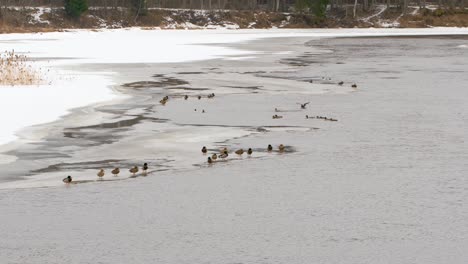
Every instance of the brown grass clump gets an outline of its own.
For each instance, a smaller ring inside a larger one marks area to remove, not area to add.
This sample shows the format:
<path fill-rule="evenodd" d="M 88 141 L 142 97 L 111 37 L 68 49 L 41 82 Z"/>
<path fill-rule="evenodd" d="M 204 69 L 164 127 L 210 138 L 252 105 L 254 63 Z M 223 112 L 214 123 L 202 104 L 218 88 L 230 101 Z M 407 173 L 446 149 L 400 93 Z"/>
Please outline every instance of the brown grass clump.
<path fill-rule="evenodd" d="M 32 67 L 28 62 L 28 56 L 15 54 L 14 50 L 12 51 L 7 51 L 0 53 L 0 85 L 34 85 L 42 83 L 43 79 L 41 77 L 42 75 L 40 71 Z"/>

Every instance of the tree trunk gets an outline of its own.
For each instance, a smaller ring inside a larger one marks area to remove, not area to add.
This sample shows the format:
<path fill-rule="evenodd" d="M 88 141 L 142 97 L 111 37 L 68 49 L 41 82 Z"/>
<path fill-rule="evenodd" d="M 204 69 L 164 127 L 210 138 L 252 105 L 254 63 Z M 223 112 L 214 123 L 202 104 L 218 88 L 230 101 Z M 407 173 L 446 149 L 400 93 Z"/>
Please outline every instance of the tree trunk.
<path fill-rule="evenodd" d="M 353 18 L 357 17 L 356 16 L 356 12 L 358 0 L 355 0 L 353 11 Z"/>

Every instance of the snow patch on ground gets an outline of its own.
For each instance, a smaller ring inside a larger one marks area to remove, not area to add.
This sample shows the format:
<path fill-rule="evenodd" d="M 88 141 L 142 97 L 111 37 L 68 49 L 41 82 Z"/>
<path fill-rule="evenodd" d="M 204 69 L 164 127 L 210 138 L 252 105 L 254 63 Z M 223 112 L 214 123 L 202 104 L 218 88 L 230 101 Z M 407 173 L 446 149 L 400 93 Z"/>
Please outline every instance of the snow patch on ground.
<path fill-rule="evenodd" d="M 43 14 L 47 12 L 50 13 L 50 8 L 38 7 L 39 8 L 35 8 L 36 12 L 32 14 L 33 18 L 33 22 L 36 24 L 49 24 L 51 23 L 47 20 L 43 20 L 41 17 Z"/>
<path fill-rule="evenodd" d="M 370 16 L 366 17 L 362 19 L 360 20 L 364 22 L 368 22 L 372 19 L 381 15 L 387 8 L 387 6 L 385 5 L 380 5 L 376 7 L 377 11 L 376 13 Z"/>

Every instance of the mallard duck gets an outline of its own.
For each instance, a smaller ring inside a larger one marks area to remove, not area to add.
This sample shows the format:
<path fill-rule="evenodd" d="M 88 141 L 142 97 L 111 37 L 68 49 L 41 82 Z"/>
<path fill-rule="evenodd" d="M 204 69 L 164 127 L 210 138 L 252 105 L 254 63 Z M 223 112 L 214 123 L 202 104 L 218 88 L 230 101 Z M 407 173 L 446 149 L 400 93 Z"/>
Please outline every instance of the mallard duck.
<path fill-rule="evenodd" d="M 227 158 L 228 156 L 228 152 L 226 151 L 228 150 L 224 151 L 223 152 L 219 157 L 223 159 Z"/>
<path fill-rule="evenodd" d="M 206 154 L 207 153 L 207 149 L 204 145 L 202 149 L 203 150 L 201 150 L 203 154 Z"/>
<path fill-rule="evenodd" d="M 341 86 L 345 83 L 342 81 L 341 81 L 337 84 Z"/>
<path fill-rule="evenodd" d="M 128 171 L 131 172 L 133 175 L 134 177 L 135 175 L 139 170 L 137 166 L 135 166 Z"/>
<path fill-rule="evenodd" d="M 254 152 L 253 151 L 250 147 L 247 152 L 248 155 L 250 155 Z"/>
<path fill-rule="evenodd" d="M 302 103 L 304 104 L 298 103 L 301 107 L 301 109 L 306 109 L 307 105 L 311 102 L 306 102 L 308 103 Z"/>
<path fill-rule="evenodd" d="M 242 155 L 244 152 L 244 150 L 242 149 L 238 149 L 240 150 L 237 150 L 234 152 L 238 155 Z"/>
<path fill-rule="evenodd" d="M 213 161 L 210 156 L 209 158 L 208 156 L 207 161 L 210 165 L 211 163 L 212 165 Z"/>
<path fill-rule="evenodd" d="M 282 116 L 280 116 L 276 114 L 271 117 L 274 119 L 280 119 L 284 117 Z"/>
<path fill-rule="evenodd" d="M 188 98 L 188 95 L 185 95 L 184 98 L 184 100 L 188 100 L 189 96 Z"/>
<path fill-rule="evenodd" d="M 270 153 L 273 149 L 272 145 L 270 143 L 267 148 L 267 149 Z"/>
<path fill-rule="evenodd" d="M 352 84 L 351 88 L 352 87 L 353 88 L 357 88 L 357 85 L 356 84 Z"/>
<path fill-rule="evenodd" d="M 146 163 L 144 163 L 143 168 L 143 172 L 146 176 L 148 168 L 148 164 Z"/>
<path fill-rule="evenodd" d="M 105 173 L 106 172 L 102 169 L 100 169 L 100 170 L 97 174 L 98 177 L 100 178 L 104 177 Z"/>
<path fill-rule="evenodd" d="M 165 96 L 163 99 L 163 100 L 168 101 L 169 100 L 169 96 Z"/>
<path fill-rule="evenodd" d="M 167 100 L 163 100 L 165 99 L 161 100 L 160 99 L 160 103 L 163 105 L 165 105 L 167 102 Z"/>
<path fill-rule="evenodd" d="M 120 174 L 120 169 L 118 168 L 116 168 L 111 171 L 111 172 L 114 176 L 118 176 L 119 172 Z"/>
<path fill-rule="evenodd" d="M 217 156 L 218 157 L 216 153 L 214 154 L 213 154 L 211 158 L 213 159 L 211 160 L 215 160 L 213 161 L 217 160 Z"/>
<path fill-rule="evenodd" d="M 280 152 L 283 152 L 285 150 L 285 146 L 282 144 L 280 144 L 278 148 Z"/>
<path fill-rule="evenodd" d="M 72 177 L 70 176 L 68 176 L 62 180 L 64 183 L 68 184 L 72 182 Z"/>

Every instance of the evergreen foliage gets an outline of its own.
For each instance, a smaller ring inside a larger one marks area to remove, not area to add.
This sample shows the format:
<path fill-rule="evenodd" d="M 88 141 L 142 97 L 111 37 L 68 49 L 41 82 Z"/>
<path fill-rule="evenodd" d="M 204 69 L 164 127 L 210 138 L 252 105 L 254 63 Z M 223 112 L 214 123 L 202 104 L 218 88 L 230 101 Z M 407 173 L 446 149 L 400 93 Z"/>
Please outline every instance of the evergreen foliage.
<path fill-rule="evenodd" d="M 65 0 L 65 10 L 68 15 L 72 17 L 76 18 L 80 17 L 82 13 L 88 10 L 88 5 L 87 0 Z"/>

